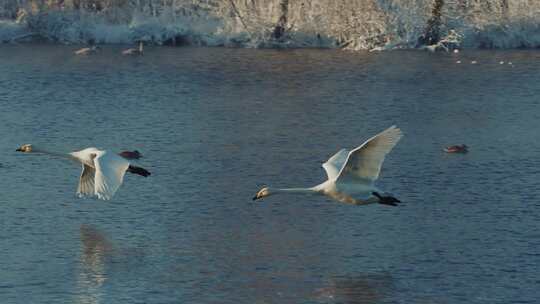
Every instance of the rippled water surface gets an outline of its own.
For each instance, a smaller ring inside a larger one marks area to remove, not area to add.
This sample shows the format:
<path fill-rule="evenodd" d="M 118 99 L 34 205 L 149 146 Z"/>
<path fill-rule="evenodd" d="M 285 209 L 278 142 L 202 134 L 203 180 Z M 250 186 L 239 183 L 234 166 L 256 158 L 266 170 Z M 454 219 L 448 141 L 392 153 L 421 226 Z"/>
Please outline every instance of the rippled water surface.
<path fill-rule="evenodd" d="M 74 57 L 73 47 L 44 45 L 0 46 L 0 279 L 0 303 L 477 303 L 535 303 L 539 300 L 540 268 L 540 140 L 540 53 L 535 51 L 465 51 L 458 54 L 432 54 L 420 52 L 355 53 L 317 50 L 296 51 L 187 48 L 148 48 L 144 57 L 121 57 L 120 47 L 108 46 L 98 56 Z M 402 207 L 341 205 L 323 197 L 292 195 L 275 196 L 254 203 L 250 199 L 261 186 L 311 186 L 325 179 L 321 163 L 342 147 L 352 148 L 393 123 L 401 127 L 406 135 L 386 160 L 378 185 L 407 203 Z M 80 165 L 46 156 L 19 154 L 14 149 L 26 142 L 59 151 L 70 151 L 92 146 L 118 151 L 135 148 L 145 155 L 138 163 L 152 172 L 152 177 L 126 176 L 125 183 L 110 202 L 75 197 Z M 446 144 L 469 144 L 471 153 L 451 156 L 441 151 Z"/>

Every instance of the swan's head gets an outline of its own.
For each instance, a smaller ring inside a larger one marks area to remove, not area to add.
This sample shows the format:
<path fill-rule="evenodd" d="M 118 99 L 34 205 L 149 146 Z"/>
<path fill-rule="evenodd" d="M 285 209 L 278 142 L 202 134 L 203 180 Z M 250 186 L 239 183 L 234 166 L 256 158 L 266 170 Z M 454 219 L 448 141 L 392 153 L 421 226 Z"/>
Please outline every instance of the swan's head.
<path fill-rule="evenodd" d="M 27 153 L 32 152 L 33 149 L 31 144 L 26 144 L 24 145 L 23 145 L 17 149 L 15 150 L 17 151 Z"/>
<path fill-rule="evenodd" d="M 260 198 L 266 197 L 272 194 L 270 191 L 271 190 L 267 187 L 264 187 L 256 193 L 256 194 L 253 198 L 253 200 L 262 199 Z"/>

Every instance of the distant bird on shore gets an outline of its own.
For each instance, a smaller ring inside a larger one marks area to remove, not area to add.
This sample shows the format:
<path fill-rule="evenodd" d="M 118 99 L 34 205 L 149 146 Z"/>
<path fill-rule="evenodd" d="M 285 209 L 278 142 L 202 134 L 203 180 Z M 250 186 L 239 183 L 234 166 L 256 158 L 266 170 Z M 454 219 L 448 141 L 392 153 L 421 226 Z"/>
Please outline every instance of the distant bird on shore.
<path fill-rule="evenodd" d="M 467 153 L 468 151 L 468 146 L 464 144 L 460 145 L 456 145 L 450 146 L 444 148 L 444 151 L 448 153 Z"/>
<path fill-rule="evenodd" d="M 152 174 L 146 169 L 132 165 L 125 159 L 116 154 L 94 148 L 93 147 L 69 153 L 59 153 L 47 151 L 39 148 L 34 147 L 30 144 L 26 144 L 15 150 L 26 153 L 41 153 L 68 159 L 82 163 L 82 170 L 77 191 L 77 193 L 80 197 L 89 196 L 96 196 L 100 199 L 107 200 L 111 199 L 122 183 L 125 172 L 128 172 L 146 177 Z"/>
<path fill-rule="evenodd" d="M 82 48 L 74 52 L 77 55 L 88 55 L 97 53 L 101 48 L 98 46 L 90 46 L 92 47 L 88 47 Z"/>
<path fill-rule="evenodd" d="M 376 203 L 395 206 L 401 201 L 393 197 L 381 195 L 379 189 L 374 184 L 378 177 L 385 157 L 399 141 L 403 135 L 399 128 L 393 126 L 369 139 L 358 147 L 350 151 L 343 148 L 322 165 L 327 174 L 328 180 L 316 186 L 309 188 L 297 188 L 273 189 L 266 187 L 260 190 L 252 200 L 255 200 L 278 193 L 293 193 L 316 194 L 325 195 L 335 200 L 345 203 L 357 205 L 363 205 Z"/>
<path fill-rule="evenodd" d="M 143 156 L 142 155 L 139 151 L 136 150 L 132 151 L 123 151 L 117 154 L 126 159 L 139 159 Z"/>
<path fill-rule="evenodd" d="M 134 56 L 139 55 L 143 55 L 143 42 L 141 41 L 139 41 L 139 45 L 138 48 L 130 48 L 123 51 L 122 52 L 123 55 L 130 55 Z"/>

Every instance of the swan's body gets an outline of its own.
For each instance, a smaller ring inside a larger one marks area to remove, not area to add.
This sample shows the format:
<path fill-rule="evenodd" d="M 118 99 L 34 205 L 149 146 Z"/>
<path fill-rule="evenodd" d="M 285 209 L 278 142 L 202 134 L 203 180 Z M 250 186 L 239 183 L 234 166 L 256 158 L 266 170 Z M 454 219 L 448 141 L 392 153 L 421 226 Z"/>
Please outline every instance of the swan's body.
<path fill-rule="evenodd" d="M 77 55 L 88 55 L 97 53 L 97 52 L 99 49 L 100 48 L 96 46 L 92 46 L 90 47 L 82 48 L 74 52 Z"/>
<path fill-rule="evenodd" d="M 350 151 L 343 148 L 322 165 L 326 172 L 328 180 L 316 186 L 309 188 L 300 188 L 278 189 L 263 188 L 255 195 L 254 200 L 277 193 L 288 192 L 294 192 L 320 194 L 325 195 L 340 202 L 358 205 L 377 203 L 392 205 L 400 201 L 390 196 L 380 196 L 380 191 L 374 184 L 379 175 L 381 167 L 385 157 L 397 143 L 402 136 L 401 130 L 393 126 L 369 139 L 358 147 Z"/>
<path fill-rule="evenodd" d="M 123 51 L 122 52 L 123 55 L 133 55 L 131 56 L 139 55 L 143 55 L 143 42 L 141 41 L 140 40 L 138 48 L 130 48 Z"/>
<path fill-rule="evenodd" d="M 100 199 L 107 200 L 111 199 L 123 182 L 123 178 L 126 172 L 138 174 L 147 177 L 151 173 L 142 168 L 132 165 L 125 159 L 117 154 L 91 147 L 82 150 L 69 153 L 54 153 L 39 149 L 33 148 L 32 145 L 22 145 L 17 151 L 29 153 L 34 152 L 43 153 L 75 160 L 82 164 L 82 170 L 77 191 L 78 196 L 96 196 Z"/>

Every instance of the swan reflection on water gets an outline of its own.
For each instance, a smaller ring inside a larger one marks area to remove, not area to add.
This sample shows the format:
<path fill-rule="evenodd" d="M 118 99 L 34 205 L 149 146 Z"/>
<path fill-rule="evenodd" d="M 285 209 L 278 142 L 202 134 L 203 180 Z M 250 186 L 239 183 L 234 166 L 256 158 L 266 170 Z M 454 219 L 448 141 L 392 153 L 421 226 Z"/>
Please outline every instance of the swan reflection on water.
<path fill-rule="evenodd" d="M 77 294 L 76 303 L 85 304 L 94 304 L 101 303 L 101 299 L 103 295 L 101 288 L 104 283 L 107 279 L 106 258 L 113 250 L 111 242 L 97 229 L 87 225 L 81 225 L 80 230 L 81 245 L 80 262 L 78 267 L 77 282 Z"/>
<path fill-rule="evenodd" d="M 315 298 L 317 302 L 324 303 L 368 304 L 375 304 L 383 302 L 391 296 L 394 288 L 394 281 L 391 275 L 387 274 L 367 274 L 365 275 L 349 276 L 332 278 L 325 287 L 320 288 L 315 291 Z"/>

